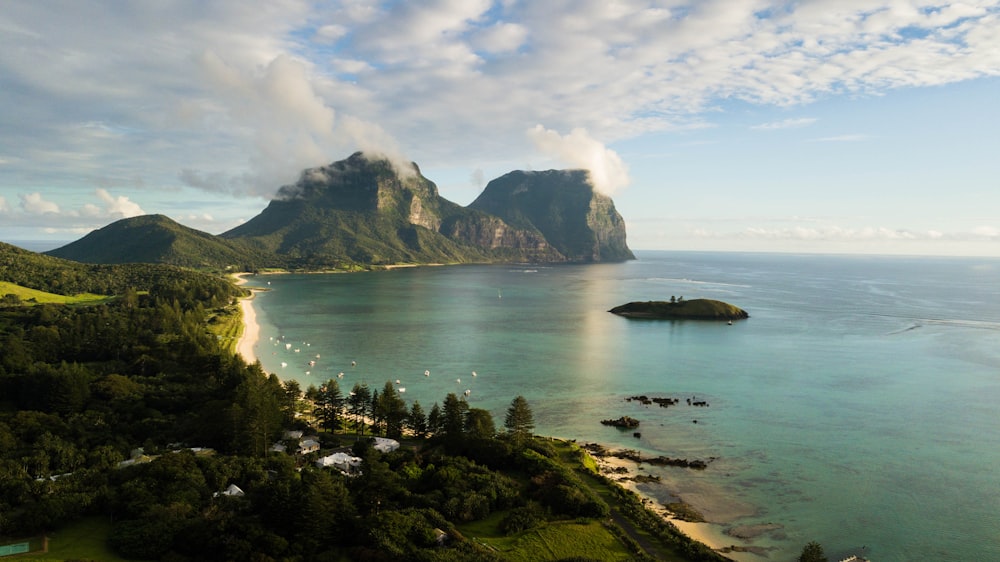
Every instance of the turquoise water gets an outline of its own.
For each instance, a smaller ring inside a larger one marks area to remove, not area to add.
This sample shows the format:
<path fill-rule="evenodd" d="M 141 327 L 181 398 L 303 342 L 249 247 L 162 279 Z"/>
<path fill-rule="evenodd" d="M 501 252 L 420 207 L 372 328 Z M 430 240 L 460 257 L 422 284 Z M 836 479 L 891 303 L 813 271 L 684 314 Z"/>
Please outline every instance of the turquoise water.
<path fill-rule="evenodd" d="M 863 546 L 872 560 L 1000 560 L 1000 259 L 813 256 L 638 251 L 637 262 L 580 266 L 461 266 L 416 268 L 361 274 L 251 277 L 249 285 L 270 288 L 255 299 L 262 334 L 255 351 L 267 371 L 315 385 L 341 373 L 344 392 L 361 380 L 376 388 L 399 378 L 406 400 L 419 400 L 426 409 L 448 393 L 469 391 L 470 405 L 491 410 L 498 425 L 511 399 L 521 393 L 532 403 L 539 433 L 638 449 L 651 454 L 714 460 L 705 472 L 660 468 L 664 483 L 643 490 L 661 499 L 682 498 L 725 527 L 772 522 L 783 528 L 755 539 L 754 544 L 772 548 L 770 560 L 790 560 L 812 539 L 821 542 L 830 556 Z M 627 301 L 668 299 L 672 295 L 721 299 L 746 309 L 752 318 L 734 323 L 626 320 L 605 311 Z M 623 401 L 634 393 L 682 397 L 681 407 L 662 409 Z M 622 414 L 641 419 L 641 439 L 598 422 Z M 711 404 L 705 408 L 687 407 L 682 399 L 694 396 Z"/>

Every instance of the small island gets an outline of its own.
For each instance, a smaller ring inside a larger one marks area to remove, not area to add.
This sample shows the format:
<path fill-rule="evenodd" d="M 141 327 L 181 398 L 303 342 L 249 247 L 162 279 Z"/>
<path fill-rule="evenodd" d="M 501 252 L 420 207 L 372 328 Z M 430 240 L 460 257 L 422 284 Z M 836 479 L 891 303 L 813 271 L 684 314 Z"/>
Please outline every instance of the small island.
<path fill-rule="evenodd" d="M 749 318 L 749 314 L 738 307 L 721 301 L 709 299 L 699 299 L 685 300 L 681 298 L 671 297 L 671 301 L 638 301 L 632 302 L 612 308 L 609 312 L 629 318 L 652 319 L 686 319 L 709 320 L 726 320 L 730 321 Z"/>

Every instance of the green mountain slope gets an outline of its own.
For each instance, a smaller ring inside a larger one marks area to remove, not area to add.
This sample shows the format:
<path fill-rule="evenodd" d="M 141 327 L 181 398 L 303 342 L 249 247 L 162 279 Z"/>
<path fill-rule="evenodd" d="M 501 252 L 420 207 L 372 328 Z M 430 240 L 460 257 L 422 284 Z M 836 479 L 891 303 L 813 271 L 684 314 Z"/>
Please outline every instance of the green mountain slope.
<path fill-rule="evenodd" d="M 234 243 L 210 234 L 184 226 L 163 215 L 147 215 L 117 221 L 105 227 L 90 233 L 81 239 L 59 248 L 46 252 L 47 255 L 88 263 L 160 263 L 193 268 L 223 269 L 227 268 L 246 269 L 274 259 L 251 250 L 238 243 Z"/>

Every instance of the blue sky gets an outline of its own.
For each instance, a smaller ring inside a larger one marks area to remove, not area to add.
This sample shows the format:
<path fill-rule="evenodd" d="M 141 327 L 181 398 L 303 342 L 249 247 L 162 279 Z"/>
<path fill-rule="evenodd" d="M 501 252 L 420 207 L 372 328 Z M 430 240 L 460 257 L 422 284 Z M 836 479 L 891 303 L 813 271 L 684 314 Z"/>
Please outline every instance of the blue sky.
<path fill-rule="evenodd" d="M 491 179 L 515 169 L 588 168 L 598 188 L 610 194 L 626 221 L 630 246 L 636 249 L 713 250 L 1000 256 L 1000 1 L 951 3 L 915 0 L 693 1 L 433 0 L 422 2 L 276 0 L 267 3 L 178 1 L 151 3 L 14 1 L 0 14 L 0 240 L 71 240 L 120 218 L 156 212 L 203 231 L 221 233 L 258 214 L 281 185 L 294 182 L 302 170 L 345 158 L 358 149 L 417 164 L 446 198 L 468 205 Z"/>

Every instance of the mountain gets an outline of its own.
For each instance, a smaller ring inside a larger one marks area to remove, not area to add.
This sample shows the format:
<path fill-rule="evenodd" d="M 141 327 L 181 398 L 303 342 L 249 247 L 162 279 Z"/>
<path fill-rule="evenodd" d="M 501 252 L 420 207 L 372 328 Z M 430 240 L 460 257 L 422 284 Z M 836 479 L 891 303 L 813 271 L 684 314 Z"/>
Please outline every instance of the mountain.
<path fill-rule="evenodd" d="M 624 221 L 615 208 L 611 198 L 595 191 L 585 170 L 551 170 L 539 172 L 514 171 L 489 182 L 482 194 L 468 207 L 497 216 L 514 227 L 540 233 L 548 243 L 570 261 L 577 262 L 619 261 L 636 259 L 627 245 Z"/>
<path fill-rule="evenodd" d="M 296 183 L 284 186 L 258 216 L 218 236 L 188 228 L 160 214 L 121 220 L 46 254 L 88 263 L 162 263 L 197 268 L 246 270 L 265 267 L 313 269 L 408 263 L 567 262 L 617 261 L 635 258 L 625 244 L 625 225 L 610 199 L 594 191 L 585 171 L 513 172 L 491 182 L 474 203 L 465 208 L 440 196 L 436 185 L 421 174 L 415 163 L 399 169 L 388 160 L 355 153 L 345 160 L 303 171 Z"/>
<path fill-rule="evenodd" d="M 184 226 L 163 215 L 147 215 L 120 220 L 88 234 L 79 240 L 44 253 L 51 256 L 82 262 L 111 264 L 118 263 L 160 263 L 192 268 L 224 269 L 228 267 L 242 269 L 273 261 L 273 257 L 249 250 L 241 244 L 225 240 L 213 235 Z"/>
<path fill-rule="evenodd" d="M 415 163 L 406 173 L 400 174 L 388 160 L 370 158 L 356 152 L 348 159 L 304 171 L 295 184 L 282 187 L 275 198 L 260 215 L 219 236 L 228 240 L 239 240 L 262 251 L 272 252 L 305 266 L 344 260 L 372 264 L 415 263 L 453 263 L 518 260 L 543 261 L 565 261 L 564 257 L 552 249 L 540 233 L 512 228 L 497 217 L 462 207 L 440 196 L 435 184 L 421 175 Z"/>

